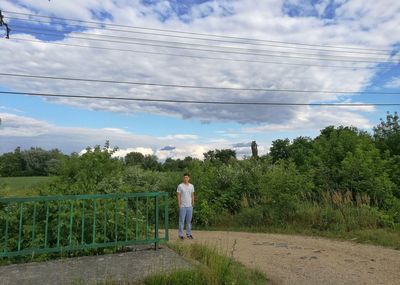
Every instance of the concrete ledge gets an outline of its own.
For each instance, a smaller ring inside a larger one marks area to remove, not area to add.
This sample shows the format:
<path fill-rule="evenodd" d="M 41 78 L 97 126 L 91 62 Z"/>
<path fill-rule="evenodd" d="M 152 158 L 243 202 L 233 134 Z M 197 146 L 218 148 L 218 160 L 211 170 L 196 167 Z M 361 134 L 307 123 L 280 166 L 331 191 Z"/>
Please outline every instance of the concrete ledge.
<path fill-rule="evenodd" d="M 190 262 L 177 254 L 165 246 L 163 246 L 157 251 L 147 248 L 125 253 L 113 254 L 62 259 L 44 262 L 36 262 L 3 266 L 0 266 L 0 285 L 52 285 L 56 284 L 65 285 L 73 283 L 80 284 L 90 284 L 109 280 L 120 281 L 139 282 L 152 273 L 164 271 L 168 272 L 175 269 L 188 268 L 193 267 Z"/>

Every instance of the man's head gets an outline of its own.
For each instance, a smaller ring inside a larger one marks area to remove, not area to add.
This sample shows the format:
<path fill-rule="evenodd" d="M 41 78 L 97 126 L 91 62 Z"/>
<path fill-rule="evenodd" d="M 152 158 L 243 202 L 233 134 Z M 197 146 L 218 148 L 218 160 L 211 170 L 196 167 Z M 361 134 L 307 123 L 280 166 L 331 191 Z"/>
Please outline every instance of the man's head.
<path fill-rule="evenodd" d="M 184 173 L 183 178 L 183 182 L 185 183 L 189 183 L 190 178 L 190 174 L 188 173 Z"/>

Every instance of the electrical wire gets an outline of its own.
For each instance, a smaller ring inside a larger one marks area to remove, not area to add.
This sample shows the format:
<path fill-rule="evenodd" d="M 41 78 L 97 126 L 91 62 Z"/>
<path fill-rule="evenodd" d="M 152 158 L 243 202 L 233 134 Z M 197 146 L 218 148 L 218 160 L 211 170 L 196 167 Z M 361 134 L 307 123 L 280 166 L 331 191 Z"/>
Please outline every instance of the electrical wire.
<path fill-rule="evenodd" d="M 88 29 L 96 29 L 108 31 L 141 34 L 146 35 L 166 37 L 172 37 L 180 39 L 187 39 L 205 41 L 221 42 L 228 43 L 232 43 L 246 45 L 266 46 L 271 47 L 276 47 L 288 49 L 296 49 L 317 51 L 328 52 L 342 53 L 363 54 L 379 55 L 383 55 L 387 56 L 390 50 L 384 53 L 371 52 L 363 51 L 365 52 L 357 51 L 350 51 L 330 49 L 312 48 L 293 46 L 259 43 L 250 43 L 234 41 L 216 39 L 191 37 L 180 36 L 164 34 L 147 32 L 134 31 L 130 31 L 117 29 L 113 29 L 102 27 L 93 27 L 81 25 L 71 25 L 77 27 Z M 50 22 L 44 22 L 36 20 L 28 19 L 14 18 L 8 17 L 8 19 L 13 20 L 28 21 L 41 24 L 55 24 Z"/>
<path fill-rule="evenodd" d="M 250 53 L 231 51 L 225 51 L 209 49 L 201 48 L 194 48 L 178 46 L 168 45 L 155 44 L 134 42 L 127 42 L 116 40 L 108 40 L 93 38 L 74 36 L 68 35 L 67 38 L 84 40 L 91 41 L 97 41 L 109 43 L 119 43 L 133 45 L 156 47 L 193 51 L 208 52 L 227 54 L 242 55 L 256 56 L 263 57 L 273 57 L 289 59 L 305 59 L 307 60 L 343 62 L 364 63 L 373 63 L 380 64 L 378 63 L 396 64 L 396 62 L 381 61 L 365 60 L 347 60 L 336 58 L 318 58 L 298 56 L 279 55 L 265 54 Z M 40 33 L 32 32 L 36 34 L 49 35 L 56 35 L 58 34 L 52 33 L 38 32 Z"/>
<path fill-rule="evenodd" d="M 100 25 L 104 25 L 118 27 L 146 30 L 155 31 L 167 32 L 181 34 L 198 35 L 203 36 L 220 38 L 237 39 L 242 40 L 263 42 L 274 43 L 279 43 L 291 45 L 297 45 L 308 46 L 315 47 L 313 46 L 324 47 L 342 49 L 365 50 L 380 51 L 391 52 L 391 50 L 387 49 L 368 48 L 344 46 L 313 44 L 303 43 L 282 41 L 278 41 L 262 39 L 250 38 L 233 36 L 210 34 L 194 32 L 181 31 L 165 29 L 153 28 L 137 26 L 131 26 L 127 25 L 106 23 L 104 22 L 88 21 L 49 16 L 37 14 L 21 13 L 22 12 L 4 11 L 4 12 L 12 14 L 43 18 L 54 20 L 67 21 Z"/>
<path fill-rule="evenodd" d="M 216 90 L 235 91 L 272 92 L 299 93 L 308 93 L 331 94 L 364 94 L 387 95 L 400 95 L 400 92 L 387 92 L 367 91 L 363 91 L 323 90 L 310 90 L 288 89 L 250 88 L 225 87 L 215 86 L 203 86 L 189 85 L 173 84 L 151 83 L 143 82 L 125 81 L 109 80 L 95 79 L 83 78 L 61 77 L 52 76 L 34 75 L 26 74 L 4 73 L 0 73 L 1 76 L 17 77 L 22 78 L 33 78 L 37 79 L 58 80 L 69 81 L 92 82 L 97 83 L 120 84 L 136 85 L 145 86 L 177 88 L 200 89 Z"/>
<path fill-rule="evenodd" d="M 332 57 L 336 59 L 370 59 L 381 60 L 380 62 L 387 59 L 389 55 L 386 55 L 386 58 L 380 57 L 373 58 L 369 57 L 361 57 L 340 55 L 322 54 L 315 54 L 299 52 L 277 51 L 273 50 L 257 49 L 244 48 L 240 47 L 207 45 L 201 44 L 184 42 L 168 41 L 149 39 L 140 38 L 134 37 L 125 37 L 109 35 L 90 33 L 83 32 L 69 31 L 69 32 L 73 32 L 74 36 L 71 36 L 68 32 L 56 30 L 52 29 L 34 28 L 28 28 L 21 26 L 17 25 L 13 25 L 13 31 L 25 33 L 45 35 L 53 35 L 71 38 L 76 38 L 76 35 L 92 36 L 96 37 L 105 38 L 104 40 L 98 39 L 94 39 L 92 40 L 108 42 L 129 44 L 140 45 L 140 43 L 136 43 L 133 41 L 141 41 L 157 43 L 163 43 L 177 45 L 188 45 L 190 46 L 223 49 L 221 51 L 217 50 L 215 52 L 223 52 L 227 49 L 229 54 L 231 52 L 228 50 L 250 51 L 252 53 L 246 53 L 242 52 L 239 54 L 252 55 L 259 55 L 263 56 L 265 52 L 271 52 L 283 54 L 295 54 L 313 56 L 317 56 L 319 60 L 319 58 L 328 57 Z M 113 41 L 105 40 L 109 38 L 118 39 L 125 39 L 130 41 Z M 266 54 L 266 56 L 276 56 L 272 54 Z M 85 37 L 84 39 L 91 40 L 93 39 Z M 166 47 L 171 48 L 171 45 Z M 82 36 L 78 38 L 83 39 Z M 178 46 L 173 48 L 179 48 Z M 283 55 L 277 55 L 280 57 Z"/>
<path fill-rule="evenodd" d="M 350 69 L 354 70 L 359 69 L 378 69 L 383 70 L 390 69 L 390 67 L 380 66 L 359 66 L 351 65 L 353 66 L 333 65 L 327 65 L 304 63 L 299 63 L 289 62 L 275 61 L 257 60 L 245 59 L 229 58 L 215 57 L 194 55 L 180 54 L 169 53 L 163 52 L 158 52 L 139 50 L 126 49 L 105 47 L 82 45 L 76 44 L 71 44 L 56 42 L 52 42 L 37 40 L 18 38 L 13 37 L 6 41 L 14 41 L 29 42 L 37 44 L 44 44 L 61 46 L 76 47 L 82 48 L 104 50 L 124 52 L 136 53 L 156 55 L 162 55 L 187 58 L 198 59 L 214 60 L 221 61 L 227 61 L 249 63 L 271 64 L 280 65 L 285 65 L 305 67 L 314 67 L 346 69 Z"/>
<path fill-rule="evenodd" d="M 11 95 L 25 95 L 29 96 L 52 97 L 74 98 L 89 99 L 118 100 L 129 101 L 151 102 L 166 103 L 200 104 L 219 105 L 246 105 L 269 106 L 342 106 L 349 107 L 354 106 L 358 107 L 379 106 L 400 106 L 400 103 L 302 103 L 288 102 L 284 103 L 276 102 L 247 102 L 225 101 L 211 101 L 189 100 L 163 99 L 136 98 L 126 97 L 97 96 L 81 95 L 74 95 L 62 94 L 48 93 L 26 92 L 20 92 L 0 91 L 0 94 Z"/>

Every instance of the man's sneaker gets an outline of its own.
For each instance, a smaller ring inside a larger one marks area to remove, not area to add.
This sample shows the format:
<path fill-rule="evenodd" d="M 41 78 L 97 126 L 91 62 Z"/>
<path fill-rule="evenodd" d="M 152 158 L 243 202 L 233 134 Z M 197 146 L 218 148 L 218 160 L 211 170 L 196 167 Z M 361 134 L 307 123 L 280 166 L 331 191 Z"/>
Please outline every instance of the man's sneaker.
<path fill-rule="evenodd" d="M 191 235 L 187 235 L 188 240 L 189 239 L 193 239 L 193 236 Z"/>
<path fill-rule="evenodd" d="M 184 237 L 183 236 L 179 236 L 179 237 L 180 240 L 184 240 Z"/>

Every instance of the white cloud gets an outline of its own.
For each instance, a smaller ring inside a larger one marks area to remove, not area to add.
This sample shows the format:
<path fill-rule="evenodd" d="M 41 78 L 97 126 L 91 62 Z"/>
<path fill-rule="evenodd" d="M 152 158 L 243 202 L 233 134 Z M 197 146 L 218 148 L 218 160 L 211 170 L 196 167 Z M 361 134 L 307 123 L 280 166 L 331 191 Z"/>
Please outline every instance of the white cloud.
<path fill-rule="evenodd" d="M 256 127 L 244 128 L 243 130 L 248 133 L 259 132 L 268 132 L 291 131 L 318 130 L 330 125 L 338 126 L 342 125 L 347 126 L 354 126 L 363 129 L 368 129 L 373 126 L 368 119 L 354 112 L 352 112 L 354 107 L 326 107 L 320 108 L 305 107 L 302 112 L 297 115 L 297 117 L 292 119 L 291 121 L 280 124 L 266 124 Z M 364 111 L 371 111 L 371 107 L 355 107 Z"/>
<path fill-rule="evenodd" d="M 390 80 L 390 81 L 385 84 L 385 87 L 390 88 L 400 88 L 400 77 L 395 77 Z"/>
<path fill-rule="evenodd" d="M 400 20 L 400 1 L 353 0 L 345 2 L 335 10 L 336 18 L 327 24 L 327 19 L 312 17 L 289 17 L 282 8 L 286 1 L 280 0 L 252 1 L 211 1 L 195 6 L 185 15 L 176 15 L 168 2 L 160 2 L 156 5 L 143 5 L 141 1 L 113 1 L 109 0 L 73 1 L 21 1 L 2 1 L 8 10 L 31 12 L 35 10 L 41 13 L 63 17 L 91 20 L 93 15 L 102 12 L 110 13 L 114 19 L 106 21 L 122 24 L 197 32 L 259 38 L 282 41 L 374 47 L 389 49 L 398 42 L 400 35 L 398 24 Z M 339 68 L 328 68 L 205 60 L 112 51 L 98 50 L 24 42 L 2 41 L 2 71 L 8 72 L 105 79 L 183 84 L 192 85 L 315 90 L 344 90 L 361 91 L 368 85 L 375 74 L 376 70 L 340 68 L 353 66 L 349 63 L 334 62 Z M 334 101 L 341 99 L 340 95 L 311 93 L 299 94 L 256 92 L 232 92 L 148 87 L 42 80 L 32 80 L 2 77 L 0 83 L 12 90 L 110 96 L 125 96 L 164 99 L 289 102 L 299 103 Z M 185 118 L 196 118 L 205 122 L 218 121 L 233 121 L 246 124 L 285 125 L 300 119 L 304 112 L 303 108 L 289 107 L 195 105 L 79 99 L 53 99 L 46 101 L 89 109 L 125 113 L 145 112 Z M 102 46 L 171 53 L 223 56 L 218 54 L 186 51 L 112 43 L 103 43 L 68 38 L 59 42 L 93 46 Z M 310 63 L 311 61 L 228 54 L 223 57 Z M 104 35 L 150 38 L 146 36 L 91 29 L 86 32 Z M 320 58 L 321 52 L 315 51 L 294 50 L 294 51 L 318 54 L 314 64 L 329 64 Z M 327 8 L 324 0 L 316 7 L 320 15 Z M 268 46 L 251 48 L 266 49 L 269 53 L 283 49 Z M 339 113 L 331 113 L 331 120 L 337 122 L 343 121 Z M 345 114 L 361 119 L 362 115 L 354 109 Z M 196 137 L 166 137 L 165 139 L 196 139 Z M 13 35 L 18 38 L 33 39 L 32 35 Z M 150 39 L 173 40 L 152 35 Z M 167 16 L 164 22 L 159 21 L 160 16 Z M 382 60 L 390 56 L 387 51 Z M 363 55 L 346 54 L 354 57 Z M 334 55 L 344 55 L 335 51 Z M 378 64 L 368 64 L 373 67 Z M 225 43 L 230 46 L 238 45 Z"/>
<path fill-rule="evenodd" d="M 144 155 L 153 155 L 154 153 L 154 152 L 151 148 L 141 147 L 138 147 L 134 148 L 118 149 L 113 155 L 113 157 L 117 157 L 124 158 L 128 153 L 133 152 L 138 152 L 143 154 Z"/>
<path fill-rule="evenodd" d="M 31 118 L 30 117 L 20 116 L 8 113 L 0 113 L 0 116 L 2 123 L 0 126 L 0 136 L 28 137 L 42 135 L 47 133 L 51 127 L 49 123 Z"/>
<path fill-rule="evenodd" d="M 114 157 L 123 157 L 130 152 L 139 152 L 143 154 L 156 155 L 160 160 L 164 160 L 169 157 L 182 159 L 188 156 L 203 159 L 203 154 L 209 150 L 228 148 L 238 149 L 240 154 L 246 154 L 246 148 L 232 148 L 232 141 L 224 140 L 217 140 L 204 142 L 200 142 L 200 137 L 192 135 L 189 141 L 181 138 L 183 134 L 166 138 L 131 133 L 117 128 L 89 128 L 63 127 L 29 117 L 16 115 L 7 113 L 0 113 L 0 118 L 2 118 L 2 124 L 0 127 L 0 153 L 8 152 L 13 150 L 18 146 L 24 149 L 34 146 L 38 146 L 47 149 L 57 148 L 66 153 L 74 152 L 85 153 L 87 147 L 93 147 L 96 145 L 102 145 L 107 141 L 111 142 L 110 149 L 117 145 L 120 148 L 114 153 Z M 170 147 L 164 150 L 166 145 L 175 147 Z M 249 147 L 247 153 L 251 153 Z"/>
<path fill-rule="evenodd" d="M 186 140 L 195 140 L 199 138 L 197 135 L 189 134 L 176 134 L 174 135 L 169 135 L 164 137 L 160 137 L 160 139 L 169 139 Z"/>

